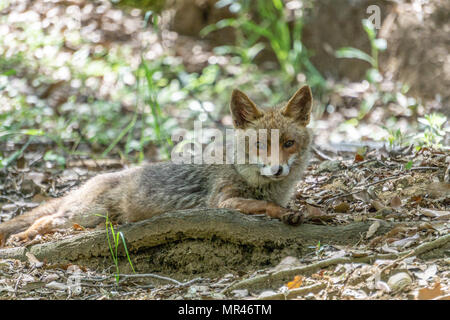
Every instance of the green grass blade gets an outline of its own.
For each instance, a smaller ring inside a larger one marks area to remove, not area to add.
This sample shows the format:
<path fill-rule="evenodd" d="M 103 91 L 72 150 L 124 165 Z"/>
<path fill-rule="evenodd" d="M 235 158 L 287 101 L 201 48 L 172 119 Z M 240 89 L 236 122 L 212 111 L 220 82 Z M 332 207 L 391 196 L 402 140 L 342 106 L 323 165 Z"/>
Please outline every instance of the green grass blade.
<path fill-rule="evenodd" d="M 375 62 L 373 58 L 364 52 L 358 49 L 350 47 L 345 47 L 338 49 L 336 52 L 336 57 L 339 58 L 354 58 L 358 59 L 363 60 L 369 63 L 373 66 Z"/>
<path fill-rule="evenodd" d="M 24 145 L 21 149 L 15 152 L 9 157 L 6 159 L 1 161 L 0 163 L 0 167 L 7 167 L 10 165 L 20 157 L 33 140 L 33 137 L 31 137 Z"/>
<path fill-rule="evenodd" d="M 127 258 L 130 265 L 132 269 L 133 273 L 135 273 L 135 271 L 132 263 L 130 258 L 126 243 L 125 238 L 122 232 L 117 233 L 119 234 L 122 240 L 122 241 Z"/>

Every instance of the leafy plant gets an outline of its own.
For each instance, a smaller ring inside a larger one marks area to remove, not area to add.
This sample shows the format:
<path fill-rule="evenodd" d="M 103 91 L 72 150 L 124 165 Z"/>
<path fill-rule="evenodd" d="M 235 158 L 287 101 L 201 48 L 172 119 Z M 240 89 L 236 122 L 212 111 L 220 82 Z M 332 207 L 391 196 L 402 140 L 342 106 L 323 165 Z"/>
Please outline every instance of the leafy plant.
<path fill-rule="evenodd" d="M 382 126 L 388 133 L 388 137 L 386 138 L 391 148 L 413 144 L 417 145 L 416 149 L 419 149 L 423 147 L 429 147 L 438 149 L 443 147 L 442 142 L 447 132 L 450 132 L 450 128 L 444 126 L 448 119 L 444 115 L 437 113 L 430 113 L 432 114 L 426 115 L 422 118 L 418 118 L 419 126 L 420 126 L 418 134 L 411 134 L 407 135 L 399 129 L 395 129 Z"/>
<path fill-rule="evenodd" d="M 450 128 L 444 128 L 444 124 L 447 122 L 447 118 L 443 114 L 437 113 L 430 113 L 432 114 L 426 115 L 422 118 L 418 118 L 418 122 L 423 125 L 422 126 L 423 131 L 414 137 L 418 142 L 420 146 L 432 147 L 437 148 L 442 148 L 442 142 L 445 136 L 446 132 L 450 132 Z"/>
<path fill-rule="evenodd" d="M 337 50 L 335 56 L 339 58 L 359 59 L 367 62 L 372 66 L 366 72 L 366 78 L 368 82 L 374 84 L 377 89 L 376 91 L 367 95 L 362 102 L 358 118 L 361 119 L 372 109 L 378 99 L 380 99 L 380 92 L 378 84 L 382 81 L 383 78 L 379 70 L 379 62 L 378 60 L 379 52 L 386 50 L 387 46 L 386 40 L 381 38 L 376 38 L 376 30 L 373 24 L 368 19 L 363 19 L 362 24 L 363 28 L 367 35 L 371 46 L 371 52 L 368 54 L 358 49 L 351 47 L 344 47 Z"/>
<path fill-rule="evenodd" d="M 105 216 L 97 214 L 99 216 L 105 218 L 106 233 L 107 237 L 108 244 L 113 261 L 116 268 L 115 278 L 118 285 L 120 279 L 120 275 L 118 254 L 119 240 L 121 239 L 123 244 L 126 255 L 129 263 L 134 274 L 135 272 L 133 265 L 130 258 L 126 243 L 125 238 L 122 232 L 116 232 L 112 223 L 109 219 L 108 215 Z M 111 239 L 110 236 L 110 231 L 111 233 Z"/>
<path fill-rule="evenodd" d="M 351 47 L 345 47 L 341 48 L 336 51 L 336 57 L 341 58 L 357 59 L 362 60 L 368 62 L 371 66 L 371 68 L 367 70 L 366 75 L 367 80 L 371 83 L 377 83 L 381 81 L 382 77 L 379 71 L 379 62 L 378 60 L 379 52 L 387 49 L 387 43 L 385 39 L 376 37 L 376 30 L 373 23 L 366 19 L 362 19 L 362 25 L 368 37 L 370 43 L 371 49 L 370 55 L 358 49 Z"/>
<path fill-rule="evenodd" d="M 325 81 L 323 77 L 310 61 L 308 52 L 302 41 L 303 20 L 301 16 L 297 16 L 290 22 L 285 13 L 286 9 L 282 0 L 271 0 L 273 1 L 261 0 L 253 1 L 221 0 L 216 5 L 220 7 L 229 6 L 230 10 L 237 13 L 237 18 L 231 18 L 222 20 L 203 29 L 200 34 L 204 36 L 213 31 L 230 26 L 236 30 L 237 41 L 237 45 L 225 47 L 230 53 L 236 53 L 240 55 L 244 63 L 250 63 L 266 45 L 260 39 L 264 39 L 268 41 L 270 48 L 274 53 L 287 81 L 290 82 L 301 72 L 305 72 L 309 83 L 313 87 L 325 87 Z M 253 16 L 253 8 L 256 12 L 256 16 Z"/>
<path fill-rule="evenodd" d="M 65 167 L 66 161 L 66 159 L 62 156 L 57 154 L 50 150 L 51 151 L 47 151 L 44 156 L 44 160 L 49 161 L 54 161 L 61 167 Z"/>
<path fill-rule="evenodd" d="M 385 139 L 388 141 L 390 149 L 391 148 L 398 147 L 403 145 L 405 139 L 404 135 L 399 128 L 395 130 L 396 129 L 387 128 L 386 126 L 382 126 L 382 128 L 386 130 L 388 133 L 388 137 Z"/>

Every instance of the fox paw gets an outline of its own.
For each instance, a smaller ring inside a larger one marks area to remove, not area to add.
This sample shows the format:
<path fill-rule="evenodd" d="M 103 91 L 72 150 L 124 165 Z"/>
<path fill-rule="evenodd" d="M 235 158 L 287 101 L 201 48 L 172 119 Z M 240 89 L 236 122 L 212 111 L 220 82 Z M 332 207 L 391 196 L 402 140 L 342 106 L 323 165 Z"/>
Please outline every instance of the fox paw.
<path fill-rule="evenodd" d="M 7 241 L 8 244 L 13 244 L 17 245 L 18 244 L 22 244 L 27 242 L 33 239 L 33 238 L 37 235 L 31 232 L 25 231 L 10 236 L 8 240 Z"/>
<path fill-rule="evenodd" d="M 283 222 L 289 225 L 298 225 L 302 223 L 304 219 L 304 217 L 302 213 L 300 212 L 294 212 L 290 211 L 282 216 L 281 219 Z"/>

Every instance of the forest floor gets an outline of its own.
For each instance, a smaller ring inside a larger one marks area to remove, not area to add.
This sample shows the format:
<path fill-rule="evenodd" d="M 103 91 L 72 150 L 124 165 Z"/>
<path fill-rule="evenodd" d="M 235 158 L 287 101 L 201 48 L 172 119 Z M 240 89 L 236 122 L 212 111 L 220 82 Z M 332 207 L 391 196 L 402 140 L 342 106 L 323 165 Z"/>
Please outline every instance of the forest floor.
<path fill-rule="evenodd" d="M 385 78 L 376 87 L 365 80 L 356 83 L 330 81 L 331 91 L 319 99 L 312 124 L 315 134 L 313 157 L 291 207 L 306 213 L 307 224 L 319 224 L 331 227 L 369 220 L 372 226 L 355 244 L 346 246 L 318 242 L 305 256 L 287 256 L 274 265 L 247 272 L 230 269 L 228 273 L 210 277 L 175 279 L 166 274 L 122 275 L 117 286 L 113 259 L 110 268 L 89 268 L 82 265 L 48 263 L 28 254 L 28 261 L 0 258 L 0 299 L 363 299 L 450 299 L 450 249 L 448 239 L 450 212 L 450 153 L 447 148 L 437 149 L 424 146 L 426 137 L 448 146 L 448 138 L 437 141 L 439 125 L 424 117 L 444 108 L 438 99 L 422 102 L 407 95 L 401 84 Z M 62 196 L 95 175 L 132 166 L 142 132 L 151 137 L 145 146 L 146 161 L 159 161 L 161 154 L 152 143 L 151 117 L 145 118 L 143 108 L 134 108 L 139 102 L 138 79 L 135 72 L 141 57 L 157 62 L 158 86 L 167 124 L 180 128 L 203 116 L 210 122 L 226 126 L 232 124 L 226 109 L 232 87 L 249 85 L 250 96 L 259 102 L 277 97 L 283 87 L 272 74 L 252 66 L 247 70 L 228 56 L 216 54 L 208 43 L 200 39 L 180 36 L 167 30 L 158 34 L 143 27 L 142 13 L 135 9 L 127 13 L 112 7 L 111 3 L 80 0 L 52 2 L 38 0 L 17 2 L 2 10 L 3 18 L 0 22 L 0 89 L 0 139 L 0 197 L 0 223 L 23 213 L 54 197 Z M 77 225 L 70 230 L 37 238 L 27 245 L 65 239 L 84 232 Z M 99 156 L 132 120 L 136 113 L 140 117 L 134 130 L 107 152 Z M 283 273 L 290 275 L 291 280 L 279 285 L 265 285 L 264 276 Z M 397 226 L 384 235 L 375 234 L 382 221 L 395 222 Z M 411 145 L 417 141 L 423 146 L 419 151 Z M 207 113 L 203 107 L 212 107 L 214 112 Z M 191 90 L 193 83 L 201 83 Z"/>
<path fill-rule="evenodd" d="M 360 241 L 350 246 L 345 246 L 319 242 L 304 257 L 287 256 L 276 265 L 264 268 L 256 266 L 253 272 L 234 270 L 208 278 L 191 276 L 183 282 L 162 274 L 146 274 L 122 275 L 118 286 L 114 274 L 115 268 L 112 258 L 110 268 L 104 270 L 87 268 L 82 265 L 71 264 L 63 265 L 38 261 L 31 253 L 27 255 L 28 261 L 9 259 L 0 260 L 0 299 L 226 299 L 424 299 L 450 299 L 450 268 L 448 235 L 450 215 L 450 189 L 444 181 L 448 179 L 449 153 L 424 149 L 415 153 L 411 148 L 395 155 L 378 149 L 368 153 L 368 157 L 343 160 L 342 155 L 326 155 L 318 150 L 303 180 L 299 185 L 295 202 L 291 206 L 306 213 L 307 224 L 341 225 L 359 221 L 371 221 L 369 232 L 360 235 Z M 2 206 L 2 215 L 17 215 L 34 207 L 47 198 L 44 194 L 59 196 L 78 186 L 89 177 L 97 173 L 119 169 L 122 165 L 117 161 L 69 161 L 66 170 L 35 166 L 40 160 L 35 158 L 3 172 L 6 184 L 2 186 L 2 191 L 8 190 L 8 196 L 0 195 L 10 203 Z M 274 287 L 263 284 L 246 286 L 246 281 L 281 272 L 289 272 L 293 280 Z M 71 230 L 37 238 L 27 245 L 59 240 L 83 232 L 75 225 Z M 381 220 L 399 223 L 386 234 L 375 235 Z M 379 255 L 388 254 L 391 259 L 374 259 Z M 360 258 L 375 257 L 363 263 Z M 423 252 L 416 249 L 424 246 L 428 246 Z M 328 160 L 318 159 L 327 156 Z"/>

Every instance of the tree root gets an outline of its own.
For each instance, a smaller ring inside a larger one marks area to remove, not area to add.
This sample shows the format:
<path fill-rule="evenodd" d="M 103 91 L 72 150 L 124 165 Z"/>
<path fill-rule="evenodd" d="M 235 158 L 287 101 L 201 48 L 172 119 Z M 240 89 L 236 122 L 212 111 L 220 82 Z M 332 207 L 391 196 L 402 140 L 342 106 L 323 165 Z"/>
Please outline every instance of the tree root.
<path fill-rule="evenodd" d="M 261 267 L 266 268 L 276 264 L 284 257 L 288 255 L 300 256 L 312 250 L 310 246 L 315 246 L 319 241 L 323 244 L 353 244 L 359 241 L 362 235 L 367 232 L 371 222 L 360 222 L 337 226 L 305 224 L 295 227 L 286 225 L 277 220 L 272 220 L 268 218 L 245 215 L 235 211 L 223 209 L 192 209 L 163 214 L 140 222 L 124 225 L 117 228 L 125 237 L 134 267 L 141 273 L 159 273 L 184 279 L 188 276 L 197 275 L 218 275 L 235 271 L 246 271 Z M 105 230 L 80 233 L 62 240 L 32 245 L 26 248 L 22 247 L 4 249 L 0 250 L 0 259 L 12 258 L 27 261 L 26 252 L 32 253 L 39 261 L 62 264 L 74 263 L 80 265 L 99 267 L 112 265 L 112 260 Z M 122 273 L 130 271 L 124 249 L 119 247 L 119 263 Z M 384 234 L 397 224 L 383 221 L 376 233 Z M 355 261 L 348 258 L 341 258 L 331 264 Z M 330 262 L 325 261 L 316 266 L 320 268 L 328 266 Z M 277 276 L 272 275 L 267 281 L 278 280 Z M 368 261 L 369 257 L 360 258 L 361 262 Z M 312 267 L 308 266 L 298 272 L 304 272 Z M 286 278 L 280 275 L 279 279 Z"/>

